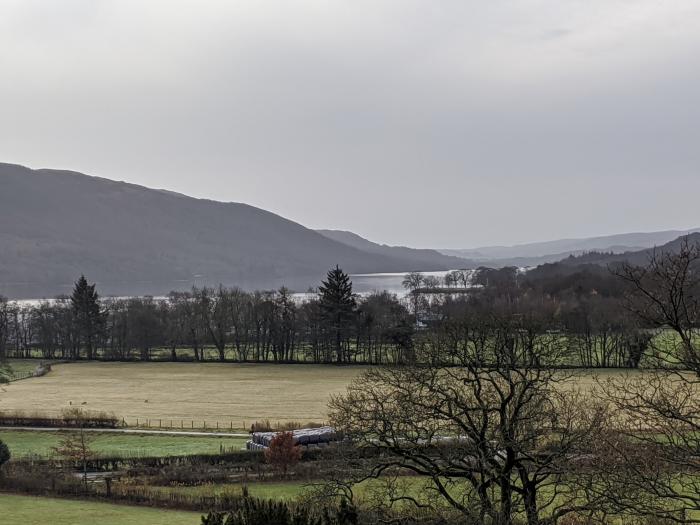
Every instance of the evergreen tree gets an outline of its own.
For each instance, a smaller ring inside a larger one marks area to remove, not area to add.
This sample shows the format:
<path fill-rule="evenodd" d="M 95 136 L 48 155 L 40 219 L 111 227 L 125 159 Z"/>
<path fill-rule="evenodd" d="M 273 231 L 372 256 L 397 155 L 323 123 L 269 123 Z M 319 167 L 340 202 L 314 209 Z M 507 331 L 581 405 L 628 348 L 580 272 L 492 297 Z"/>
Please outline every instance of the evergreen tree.
<path fill-rule="evenodd" d="M 320 306 L 323 320 L 332 335 L 337 362 L 349 361 L 349 355 L 345 356 L 343 349 L 343 344 L 350 329 L 355 313 L 356 302 L 352 290 L 352 283 L 349 277 L 343 270 L 337 267 L 327 272 L 327 279 L 323 281 L 319 289 L 320 299 Z"/>
<path fill-rule="evenodd" d="M 100 307 L 98 294 L 95 289 L 95 284 L 89 284 L 84 275 L 82 275 L 76 283 L 70 300 L 74 323 L 77 334 L 78 348 L 78 356 L 81 342 L 85 346 L 88 359 L 93 359 L 95 355 L 95 348 L 104 324 L 104 315 Z"/>

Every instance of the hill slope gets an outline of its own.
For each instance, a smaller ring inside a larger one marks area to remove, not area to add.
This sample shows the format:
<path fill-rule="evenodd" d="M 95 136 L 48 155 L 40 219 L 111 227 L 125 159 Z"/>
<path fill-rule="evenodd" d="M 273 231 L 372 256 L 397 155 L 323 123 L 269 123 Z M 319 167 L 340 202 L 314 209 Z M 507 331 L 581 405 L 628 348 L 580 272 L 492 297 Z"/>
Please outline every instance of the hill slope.
<path fill-rule="evenodd" d="M 657 247 L 649 248 L 643 250 L 633 251 L 618 254 L 614 253 L 608 253 L 592 252 L 576 256 L 570 256 L 560 261 L 561 264 L 573 266 L 582 265 L 597 265 L 602 266 L 613 265 L 625 262 L 635 265 L 645 265 L 649 260 L 654 251 L 658 254 L 665 253 L 677 253 L 681 246 L 681 244 L 687 240 L 690 244 L 700 244 L 700 232 L 695 232 L 687 235 L 683 235 L 671 241 Z"/>
<path fill-rule="evenodd" d="M 656 251 L 657 254 L 678 252 L 682 242 L 686 240 L 692 244 L 700 244 L 700 233 L 695 232 L 686 236 L 682 236 L 658 247 L 636 251 L 632 251 L 621 254 L 593 252 L 578 256 L 570 256 L 560 261 L 540 265 L 527 272 L 527 279 L 531 281 L 539 281 L 543 282 L 553 279 L 560 279 L 564 277 L 575 277 L 580 280 L 584 274 L 596 274 L 607 278 L 611 276 L 609 270 L 614 269 L 623 263 L 628 263 L 634 265 L 643 266 L 647 264 L 651 255 Z"/>
<path fill-rule="evenodd" d="M 328 268 L 338 264 L 351 273 L 393 272 L 448 269 L 448 265 L 434 264 L 416 268 L 415 260 L 364 251 L 333 240 L 277 215 L 248 205 L 197 199 L 170 192 L 58 170 L 33 170 L 17 165 L 0 163 L 0 294 L 12 297 L 43 297 L 68 292 L 81 272 L 98 283 L 102 294 L 161 294 L 173 289 L 186 289 L 193 285 L 236 285 L 248 288 L 270 288 L 284 284 L 298 289 L 317 284 Z"/>
<path fill-rule="evenodd" d="M 475 266 L 473 262 L 460 257 L 445 255 L 435 250 L 429 249 L 418 249 L 400 246 L 391 246 L 372 242 L 352 232 L 337 230 L 315 230 L 320 234 L 331 239 L 367 252 L 394 258 L 399 258 L 406 261 L 411 261 L 415 268 L 420 268 L 429 266 L 433 267 L 438 266 L 447 269 L 455 269 Z"/>

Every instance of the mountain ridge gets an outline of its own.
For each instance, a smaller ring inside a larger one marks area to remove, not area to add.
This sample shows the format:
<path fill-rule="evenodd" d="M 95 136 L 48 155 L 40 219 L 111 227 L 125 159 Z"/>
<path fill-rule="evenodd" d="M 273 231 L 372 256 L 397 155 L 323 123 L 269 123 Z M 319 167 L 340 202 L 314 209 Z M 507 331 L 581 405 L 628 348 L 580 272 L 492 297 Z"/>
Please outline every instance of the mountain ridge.
<path fill-rule="evenodd" d="M 393 246 L 373 242 L 353 232 L 344 230 L 318 229 L 315 231 L 329 238 L 371 253 L 375 253 L 393 257 L 399 257 L 408 260 L 415 261 L 415 265 L 436 264 L 448 266 L 448 269 L 454 269 L 470 267 L 474 265 L 473 261 L 470 261 L 463 258 L 443 254 L 436 250 L 428 249 L 420 249 L 403 246 Z"/>
<path fill-rule="evenodd" d="M 435 264 L 429 267 L 415 267 L 415 261 L 360 250 L 328 238 L 291 220 L 244 203 L 224 203 L 208 199 L 199 199 L 166 190 L 151 189 L 136 184 L 91 176 L 70 170 L 32 169 L 15 164 L 0 164 L 0 284 L 0 294 L 11 297 L 38 298 L 69 292 L 75 279 L 82 274 L 98 283 L 101 293 L 109 295 L 162 294 L 174 289 L 186 289 L 194 285 L 225 285 L 267 289 L 285 285 L 298 290 L 317 285 L 327 269 L 338 264 L 351 273 L 395 272 L 451 269 L 446 265 Z"/>

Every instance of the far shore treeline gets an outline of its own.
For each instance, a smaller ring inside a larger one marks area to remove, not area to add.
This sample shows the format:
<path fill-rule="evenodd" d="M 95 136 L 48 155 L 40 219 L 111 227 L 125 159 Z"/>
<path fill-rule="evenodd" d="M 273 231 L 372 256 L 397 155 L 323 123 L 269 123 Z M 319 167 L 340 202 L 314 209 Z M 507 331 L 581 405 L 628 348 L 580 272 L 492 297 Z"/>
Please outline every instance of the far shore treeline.
<path fill-rule="evenodd" d="M 516 268 L 476 270 L 469 283 L 456 272 L 447 276 L 444 282 L 416 273 L 408 274 L 403 282 L 409 292 L 404 298 L 382 291 L 363 296 L 354 295 L 349 277 L 339 267 L 331 270 L 316 292 L 300 302 L 293 299 L 289 290 L 247 292 L 237 288 L 194 288 L 189 292 L 171 292 L 165 301 L 152 298 L 102 299 L 84 276 L 77 281 L 72 295 L 34 304 L 12 303 L 0 297 L 0 358 L 39 358 L 49 360 L 143 360 L 397 364 L 413 361 L 417 349 L 430 345 L 455 353 L 488 337 L 491 317 L 504 315 L 520 324 L 522 331 L 559 333 L 567 349 L 564 366 L 597 367 L 638 367 L 654 334 L 652 329 L 630 315 L 624 304 L 628 286 L 609 269 L 594 265 L 564 266 L 551 263 L 521 274 Z"/>

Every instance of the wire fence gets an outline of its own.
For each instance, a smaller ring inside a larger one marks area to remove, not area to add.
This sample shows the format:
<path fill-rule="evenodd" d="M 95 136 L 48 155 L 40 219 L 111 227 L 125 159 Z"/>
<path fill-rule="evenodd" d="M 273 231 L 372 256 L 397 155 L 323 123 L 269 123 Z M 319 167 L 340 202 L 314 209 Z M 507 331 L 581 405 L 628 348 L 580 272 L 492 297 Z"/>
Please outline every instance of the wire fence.
<path fill-rule="evenodd" d="M 123 417 L 120 425 L 126 428 L 141 429 L 182 430 L 211 431 L 229 432 L 238 431 L 248 431 L 250 422 L 242 420 L 223 420 L 187 419 L 135 417 Z"/>
<path fill-rule="evenodd" d="M 16 372 L 9 376 L 8 379 L 9 382 L 19 381 L 20 380 L 36 377 L 35 372 L 31 371 L 27 371 L 23 372 Z"/>

